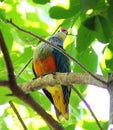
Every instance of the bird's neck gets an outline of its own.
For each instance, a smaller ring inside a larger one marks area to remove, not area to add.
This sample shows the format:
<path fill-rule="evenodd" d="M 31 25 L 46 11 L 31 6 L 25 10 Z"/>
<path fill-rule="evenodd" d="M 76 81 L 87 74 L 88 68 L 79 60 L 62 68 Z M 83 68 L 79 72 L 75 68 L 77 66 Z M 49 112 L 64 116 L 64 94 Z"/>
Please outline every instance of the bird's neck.
<path fill-rule="evenodd" d="M 63 47 L 63 42 L 65 41 L 63 41 L 57 37 L 51 37 L 47 40 L 52 44 L 54 44 L 54 45 Z"/>

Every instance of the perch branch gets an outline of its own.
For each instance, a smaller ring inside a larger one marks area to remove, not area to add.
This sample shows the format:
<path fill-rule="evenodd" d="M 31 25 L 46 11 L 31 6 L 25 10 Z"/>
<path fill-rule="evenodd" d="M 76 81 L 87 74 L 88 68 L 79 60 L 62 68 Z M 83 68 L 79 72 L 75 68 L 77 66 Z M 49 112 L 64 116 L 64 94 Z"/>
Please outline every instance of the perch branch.
<path fill-rule="evenodd" d="M 44 88 L 48 86 L 52 86 L 60 84 L 63 85 L 81 84 L 87 85 L 88 84 L 95 85 L 99 87 L 106 88 L 106 85 L 100 82 L 88 74 L 86 73 L 61 73 L 57 72 L 54 74 L 49 74 L 45 76 L 41 77 L 38 78 L 25 83 L 18 84 L 19 87 L 26 93 L 30 93 L 30 92 L 38 90 Z M 98 77 L 102 79 L 106 82 L 107 80 L 108 79 L 104 77 L 99 75 L 95 75 Z"/>
<path fill-rule="evenodd" d="M 88 74 L 86 73 L 63 73 L 57 72 L 54 74 L 49 74 L 35 79 L 27 82 L 18 84 L 18 87 L 22 89 L 22 91 L 23 91 L 28 94 L 29 93 L 33 91 L 40 90 L 38 89 L 46 88 L 48 86 L 52 86 L 61 84 L 62 85 L 66 85 L 79 84 L 86 85 L 88 84 L 96 86 L 102 88 L 107 89 L 107 86 L 104 84 L 100 82 Z M 4 85 L 5 84 L 4 88 L 5 86 L 7 87 L 9 86 L 9 82 L 4 81 L 0 81 L 0 86 Z M 100 75 L 95 74 L 95 76 L 96 76 L 102 79 L 106 82 L 107 81 L 107 77 L 104 77 Z"/>

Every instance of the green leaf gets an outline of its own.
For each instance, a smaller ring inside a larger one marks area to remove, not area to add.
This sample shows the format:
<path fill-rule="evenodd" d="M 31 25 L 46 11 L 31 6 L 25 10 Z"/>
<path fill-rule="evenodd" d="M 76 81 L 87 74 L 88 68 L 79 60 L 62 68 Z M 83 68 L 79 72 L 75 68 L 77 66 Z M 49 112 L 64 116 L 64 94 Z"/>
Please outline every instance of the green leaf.
<path fill-rule="evenodd" d="M 6 23 L 7 22 L 6 17 L 6 15 L 5 10 L 1 9 L 0 10 L 0 20 L 4 21 Z"/>
<path fill-rule="evenodd" d="M 68 54 L 69 52 L 69 54 L 74 56 L 76 50 L 75 45 L 73 40 L 71 43 L 67 45 L 65 49 Z"/>
<path fill-rule="evenodd" d="M 13 39 L 11 33 L 11 26 L 7 24 L 5 24 L 1 22 L 0 21 L 0 26 L 3 36 L 5 42 L 7 47 L 8 47 L 9 54 L 12 48 L 13 43 Z"/>
<path fill-rule="evenodd" d="M 75 124 L 70 124 L 72 125 L 68 125 L 65 129 L 66 130 L 75 130 Z"/>
<path fill-rule="evenodd" d="M 6 121 L 5 123 L 4 119 L 0 119 L 0 130 L 9 130 L 9 128 L 7 126 Z"/>
<path fill-rule="evenodd" d="M 5 95 L 13 93 L 12 92 L 9 88 L 1 87 L 0 88 L 0 96 L 4 96 Z"/>
<path fill-rule="evenodd" d="M 111 21 L 112 27 L 113 25 L 113 16 L 112 18 L 113 14 L 113 1 L 112 0 L 108 0 L 109 4 L 108 10 L 107 11 L 109 20 Z"/>
<path fill-rule="evenodd" d="M 70 118 L 73 122 L 73 119 L 76 123 L 78 117 L 80 117 L 80 113 L 81 115 L 80 111 L 79 107 L 78 107 L 81 101 L 81 99 L 77 96 L 79 95 L 75 95 L 77 94 L 73 91 L 71 92 L 70 101 Z"/>
<path fill-rule="evenodd" d="M 79 12 L 79 7 L 80 9 L 79 2 L 76 0 L 70 0 L 70 8 L 68 9 L 63 8 L 59 6 L 55 6 L 50 8 L 49 13 L 49 14 L 51 18 L 60 19 L 65 18 L 69 18 L 73 16 L 78 14 Z"/>
<path fill-rule="evenodd" d="M 94 16 L 92 17 L 91 17 L 87 19 L 83 22 L 83 25 L 87 27 L 89 29 L 93 30 L 94 32 L 95 28 L 95 16 Z"/>
<path fill-rule="evenodd" d="M 80 0 L 81 8 L 82 12 L 86 14 L 86 12 L 90 9 L 92 9 L 93 12 L 92 13 L 96 12 L 97 13 L 98 12 L 99 13 L 106 10 L 107 6 L 105 2 L 102 0 Z"/>
<path fill-rule="evenodd" d="M 51 130 L 47 127 L 49 126 L 45 127 L 39 128 L 39 130 Z"/>
<path fill-rule="evenodd" d="M 0 96 L 0 105 L 2 105 L 14 99 L 16 97 L 10 96 Z"/>
<path fill-rule="evenodd" d="M 85 51 L 91 44 L 94 40 L 95 38 L 94 32 L 88 29 L 82 25 L 81 25 L 79 29 L 78 28 L 77 41 L 77 45 L 76 49 L 78 50 L 78 53 L 81 53 Z"/>
<path fill-rule="evenodd" d="M 108 75 L 108 73 L 113 71 L 113 53 L 112 49 L 113 51 L 113 47 L 110 43 L 109 45 L 105 47 L 102 53 L 102 59 L 100 63 L 100 65 L 103 75 L 106 76 Z"/>
<path fill-rule="evenodd" d="M 86 130 L 98 130 L 98 126 L 95 121 L 89 121 L 91 120 L 87 121 L 89 120 L 84 120 L 82 124 L 82 128 L 84 128 Z M 103 130 L 106 130 L 108 126 L 108 123 L 106 122 L 100 121 L 102 127 L 103 124 Z"/>
<path fill-rule="evenodd" d="M 0 104 L 4 104 L 9 101 L 13 99 L 15 97 L 12 96 L 8 96 L 8 94 L 12 94 L 12 92 L 9 88 L 1 87 L 0 88 Z"/>
<path fill-rule="evenodd" d="M 92 48 L 88 48 L 81 54 L 79 54 L 79 51 L 76 56 L 76 57 L 81 64 L 83 65 L 89 70 L 94 73 L 97 71 L 98 57 L 94 50 Z M 82 69 L 77 65 L 75 65 L 73 70 L 75 71 L 73 72 L 84 72 L 83 69 Z"/>
<path fill-rule="evenodd" d="M 51 1 L 49 0 L 33 0 L 33 2 L 35 2 L 37 4 L 45 4 Z"/>
<path fill-rule="evenodd" d="M 74 16 L 73 17 L 65 19 L 64 20 L 62 24 L 62 28 L 66 28 L 67 29 L 72 28 L 75 23 L 75 22 L 77 18 L 78 17 Z"/>
<path fill-rule="evenodd" d="M 97 130 L 98 128 L 98 124 L 97 126 L 96 122 L 90 121 L 84 121 L 82 127 L 83 128 L 89 130 L 93 129 L 91 130 Z"/>
<path fill-rule="evenodd" d="M 95 29 L 96 33 L 95 34 L 98 40 L 103 43 L 109 43 L 109 41 L 111 37 L 112 33 L 110 25 L 108 21 L 108 20 L 103 17 L 99 15 L 95 17 Z"/>
<path fill-rule="evenodd" d="M 47 97 L 39 92 L 35 92 L 31 93 L 31 95 L 35 100 L 37 102 L 44 108 L 47 110 L 51 110 L 50 109 L 51 104 Z M 48 105 L 47 106 L 47 104 L 48 104 Z"/>
<path fill-rule="evenodd" d="M 108 5 L 113 4 L 113 1 L 112 0 L 108 0 L 106 1 L 110 4 Z"/>
<path fill-rule="evenodd" d="M 49 9 L 49 14 L 51 18 L 59 19 L 64 18 L 71 17 L 72 15 L 68 12 L 69 11 L 61 7 L 57 6 L 54 7 L 51 7 L 50 11 Z"/>

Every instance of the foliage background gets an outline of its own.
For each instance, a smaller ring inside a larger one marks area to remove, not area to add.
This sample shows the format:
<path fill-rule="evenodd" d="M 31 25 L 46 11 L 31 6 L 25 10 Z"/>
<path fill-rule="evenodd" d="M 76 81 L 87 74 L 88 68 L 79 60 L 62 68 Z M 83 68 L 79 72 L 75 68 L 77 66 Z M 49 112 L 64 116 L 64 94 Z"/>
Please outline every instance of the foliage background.
<path fill-rule="evenodd" d="M 113 34 L 112 29 L 113 31 L 113 1 L 111 0 L 61 0 L 12 0 L 0 0 L 0 28 L 2 32 L 10 54 L 13 64 L 15 71 L 16 76 L 32 56 L 34 48 L 41 42 L 24 33 L 19 31 L 12 26 L 7 23 L 7 19 L 12 19 L 12 21 L 22 28 L 29 31 L 34 33 L 46 39 L 49 36 L 60 26 L 69 30 L 69 34 L 65 42 L 64 46 L 67 52 L 71 55 L 77 59 L 93 73 L 96 73 L 98 65 L 100 66 L 103 75 L 107 76 L 109 72 L 113 71 Z M 8 106 L 8 101 L 12 100 L 15 104 L 21 115 L 28 129 L 32 129 L 47 130 L 49 129 L 42 119 L 28 106 L 21 101 L 16 98 L 5 96 L 11 92 L 10 90 L 2 87 L 0 87 L 0 105 L 6 104 L 0 116 L 0 129 L 9 130 L 18 129 L 22 129 L 22 127 L 9 105 Z M 81 101 L 77 95 L 72 91 L 70 102 L 70 120 L 61 122 L 66 130 L 73 130 L 78 127 L 84 130 L 92 130 L 90 129 L 98 130 L 97 125 L 86 108 L 82 108 L 80 105 Z M 50 103 L 46 97 L 40 92 L 34 92 L 30 94 L 38 101 L 46 111 L 55 116 L 52 108 Z M 18 83 L 26 82 L 30 80 L 34 77 L 32 70 L 32 64 L 30 63 L 29 65 L 17 80 Z M 2 53 L 0 51 L 0 80 L 7 79 L 7 72 L 5 64 Z M 93 46 L 99 43 L 103 44 L 104 48 L 102 52 L 102 56 L 100 61 L 98 60 L 98 56 Z M 87 86 L 76 85 L 78 90 L 81 92 L 84 97 L 87 95 Z M 83 70 L 71 61 L 71 71 L 78 72 L 83 72 Z M 107 126 L 107 122 L 103 120 L 100 120 L 104 130 Z M 9 118 L 12 121 L 9 125 L 8 123 Z"/>

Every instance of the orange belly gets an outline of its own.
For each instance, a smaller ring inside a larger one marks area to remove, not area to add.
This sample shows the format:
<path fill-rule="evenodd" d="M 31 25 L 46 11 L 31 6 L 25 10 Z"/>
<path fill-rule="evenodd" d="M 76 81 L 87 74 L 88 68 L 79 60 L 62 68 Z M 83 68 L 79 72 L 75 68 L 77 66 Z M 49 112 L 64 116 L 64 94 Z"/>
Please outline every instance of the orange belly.
<path fill-rule="evenodd" d="M 43 75 L 53 73 L 51 72 L 56 72 L 56 66 L 55 61 L 53 56 L 50 56 L 45 59 L 41 60 L 33 61 L 34 69 L 35 72 L 38 77 Z"/>

